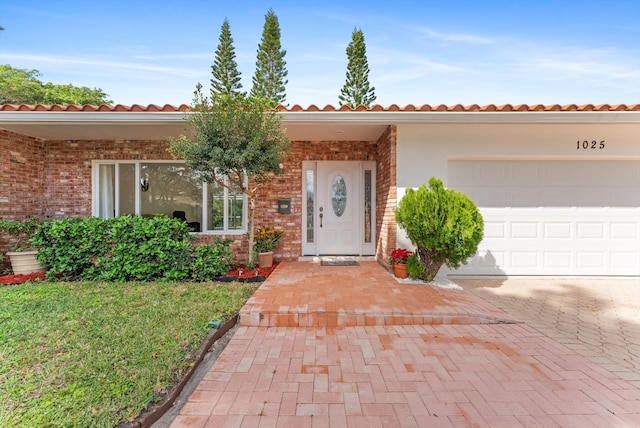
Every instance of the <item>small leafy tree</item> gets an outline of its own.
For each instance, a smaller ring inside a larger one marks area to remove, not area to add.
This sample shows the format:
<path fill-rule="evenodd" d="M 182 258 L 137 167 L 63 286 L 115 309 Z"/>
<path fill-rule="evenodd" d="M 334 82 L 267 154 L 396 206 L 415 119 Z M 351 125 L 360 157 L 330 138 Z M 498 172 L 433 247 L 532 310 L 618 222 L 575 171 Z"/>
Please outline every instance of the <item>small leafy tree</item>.
<path fill-rule="evenodd" d="M 261 42 L 258 47 L 255 75 L 252 80 L 253 84 L 250 95 L 254 97 L 264 97 L 272 100 L 274 106 L 283 103 L 286 97 L 285 90 L 285 85 L 289 82 L 286 79 L 287 74 L 286 65 L 284 58 L 286 51 L 281 49 L 281 37 L 278 19 L 271 8 L 265 17 L 265 22 Z"/>
<path fill-rule="evenodd" d="M 213 93 L 211 98 L 204 97 L 198 84 L 191 113 L 185 118 L 191 125 L 194 132 L 192 138 L 182 135 L 178 138 L 170 139 L 170 152 L 175 156 L 184 159 L 188 166 L 207 182 L 214 182 L 232 191 L 246 193 L 248 200 L 249 261 L 251 262 L 254 243 L 254 215 L 256 198 L 260 185 L 282 172 L 280 166 L 288 149 L 289 141 L 280 125 L 280 116 L 271 105 L 271 100 L 264 98 L 247 97 L 241 94 L 233 95 Z"/>
<path fill-rule="evenodd" d="M 224 94 L 233 96 L 242 94 L 241 74 L 237 68 L 237 64 L 235 60 L 235 50 L 231 33 L 229 21 L 225 18 L 221 28 L 218 45 L 215 54 L 214 63 L 211 67 L 212 71 L 211 88 L 211 95 L 220 94 Z"/>
<path fill-rule="evenodd" d="M 354 108 L 360 105 L 370 106 L 376 99 L 375 88 L 370 86 L 368 77 L 369 69 L 366 53 L 366 46 L 363 33 L 361 29 L 354 29 L 352 36 L 352 40 L 349 44 L 346 50 L 348 61 L 345 84 L 341 90 L 339 97 L 339 105 L 346 104 Z"/>
<path fill-rule="evenodd" d="M 473 201 L 464 194 L 451 189 L 445 189 L 441 180 L 432 177 L 429 181 L 429 187 L 423 184 L 417 190 L 408 189 L 398 205 L 396 212 L 396 219 L 398 223 L 406 232 L 408 237 L 417 248 L 417 252 L 424 269 L 420 278 L 426 281 L 431 281 L 435 276 L 440 268 L 444 264 L 453 269 L 457 268 L 477 252 L 477 248 L 483 237 L 484 222 L 482 216 Z"/>

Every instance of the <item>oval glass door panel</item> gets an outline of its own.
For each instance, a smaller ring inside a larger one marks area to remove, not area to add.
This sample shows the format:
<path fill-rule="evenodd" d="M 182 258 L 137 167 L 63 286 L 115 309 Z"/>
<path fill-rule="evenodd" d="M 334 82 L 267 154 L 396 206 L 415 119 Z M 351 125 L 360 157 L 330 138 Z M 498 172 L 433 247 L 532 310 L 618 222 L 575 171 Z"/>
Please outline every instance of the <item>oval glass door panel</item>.
<path fill-rule="evenodd" d="M 341 217 L 344 213 L 346 206 L 347 191 L 346 186 L 345 179 L 339 175 L 334 178 L 331 191 L 331 197 L 333 210 L 337 217 Z"/>

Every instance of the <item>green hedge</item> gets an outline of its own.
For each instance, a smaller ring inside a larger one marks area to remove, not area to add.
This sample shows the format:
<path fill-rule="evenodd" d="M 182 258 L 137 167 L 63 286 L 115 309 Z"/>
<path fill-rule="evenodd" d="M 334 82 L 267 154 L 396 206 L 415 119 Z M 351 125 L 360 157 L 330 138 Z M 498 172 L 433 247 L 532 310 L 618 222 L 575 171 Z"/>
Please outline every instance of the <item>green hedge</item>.
<path fill-rule="evenodd" d="M 230 270 L 232 262 L 229 240 L 215 240 L 214 244 L 195 246 L 196 237 L 189 234 L 187 223 L 161 215 L 150 218 L 127 215 L 105 220 L 93 217 L 60 219 L 45 223 L 37 230 L 32 242 L 40 248 L 37 258 L 48 270 L 49 277 L 70 280 L 101 280 L 119 282 L 125 281 L 184 280 L 209 280 Z"/>

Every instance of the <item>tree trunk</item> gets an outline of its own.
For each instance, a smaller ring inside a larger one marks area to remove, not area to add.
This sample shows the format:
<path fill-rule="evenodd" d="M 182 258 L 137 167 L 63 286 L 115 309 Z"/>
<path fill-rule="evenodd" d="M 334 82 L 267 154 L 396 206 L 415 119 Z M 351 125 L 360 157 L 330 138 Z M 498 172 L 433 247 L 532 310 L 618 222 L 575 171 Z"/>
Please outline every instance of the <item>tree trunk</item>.
<path fill-rule="evenodd" d="M 429 250 L 422 248 L 418 248 L 417 252 L 423 265 L 424 271 L 421 279 L 428 282 L 432 281 L 441 267 L 445 261 L 443 256 L 436 250 Z"/>

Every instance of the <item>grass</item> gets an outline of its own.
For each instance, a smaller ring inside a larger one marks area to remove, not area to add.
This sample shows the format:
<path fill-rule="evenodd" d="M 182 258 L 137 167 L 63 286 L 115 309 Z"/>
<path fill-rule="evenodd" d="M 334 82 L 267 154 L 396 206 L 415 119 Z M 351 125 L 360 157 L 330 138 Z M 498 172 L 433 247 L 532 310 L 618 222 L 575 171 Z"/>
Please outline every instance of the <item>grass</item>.
<path fill-rule="evenodd" d="M 0 288 L 0 426 L 114 426 L 121 422 L 132 420 L 150 404 L 159 401 L 167 390 L 181 379 L 193 364 L 193 356 L 209 332 L 207 324 L 211 319 L 228 319 L 237 313 L 256 287 L 248 284 L 177 283 L 61 283 L 41 282 Z"/>

